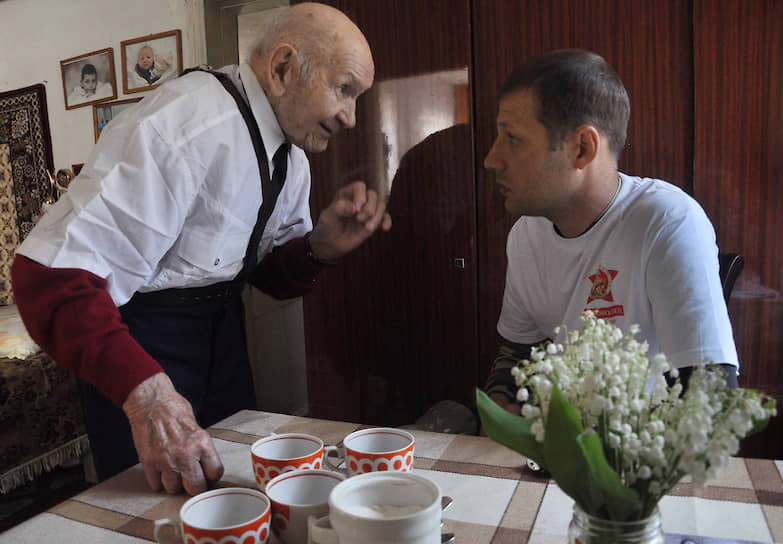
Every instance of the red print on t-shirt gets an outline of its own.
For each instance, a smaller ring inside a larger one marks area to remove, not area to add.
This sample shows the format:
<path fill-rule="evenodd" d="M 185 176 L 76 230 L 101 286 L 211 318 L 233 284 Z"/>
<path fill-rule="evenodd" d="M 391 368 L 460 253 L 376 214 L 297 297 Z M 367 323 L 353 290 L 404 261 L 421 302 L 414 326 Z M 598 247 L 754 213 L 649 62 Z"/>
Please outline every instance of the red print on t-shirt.
<path fill-rule="evenodd" d="M 612 283 L 613 279 L 617 276 L 618 272 L 617 270 L 609 270 L 599 265 L 598 272 L 588 277 L 592 284 L 589 296 L 587 302 L 588 304 L 594 300 L 604 300 L 612 302 L 614 299 L 611 292 Z"/>

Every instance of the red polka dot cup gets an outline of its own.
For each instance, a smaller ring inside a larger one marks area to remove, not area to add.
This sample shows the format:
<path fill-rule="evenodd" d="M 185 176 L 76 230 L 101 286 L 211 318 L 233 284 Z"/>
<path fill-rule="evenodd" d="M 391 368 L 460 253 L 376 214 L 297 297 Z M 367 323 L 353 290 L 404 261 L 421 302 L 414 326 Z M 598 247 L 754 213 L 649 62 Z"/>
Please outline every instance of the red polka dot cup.
<path fill-rule="evenodd" d="M 329 511 L 328 499 L 332 489 L 347 477 L 343 474 L 329 470 L 296 470 L 284 473 L 269 481 L 266 486 L 266 494 L 272 504 L 272 530 L 279 541 L 283 544 L 303 544 L 307 542 L 308 534 L 308 517 L 313 516 L 318 518 L 328 515 Z"/>
<path fill-rule="evenodd" d="M 345 469 L 349 476 L 371 472 L 386 471 L 409 472 L 413 469 L 415 438 L 411 433 L 400 429 L 392 428 L 369 428 L 353 432 L 345 437 L 343 442 Z M 327 463 L 332 468 L 339 470 L 331 461 L 327 457 Z"/>
<path fill-rule="evenodd" d="M 269 541 L 271 510 L 270 500 L 258 490 L 243 488 L 221 488 L 202 493 L 188 500 L 180 509 L 180 520 L 176 521 L 166 518 L 155 521 L 154 536 L 159 544 L 253 544 L 265 544 Z M 176 540 L 169 540 L 164 537 L 164 530 L 168 526 L 176 536 Z"/>
<path fill-rule="evenodd" d="M 294 470 L 321 469 L 323 465 L 324 451 L 337 450 L 335 446 L 325 447 L 322 440 L 312 435 L 293 433 L 271 435 L 257 441 L 251 446 L 251 453 L 254 477 L 260 489 L 264 491 L 268 482 L 282 473 Z"/>

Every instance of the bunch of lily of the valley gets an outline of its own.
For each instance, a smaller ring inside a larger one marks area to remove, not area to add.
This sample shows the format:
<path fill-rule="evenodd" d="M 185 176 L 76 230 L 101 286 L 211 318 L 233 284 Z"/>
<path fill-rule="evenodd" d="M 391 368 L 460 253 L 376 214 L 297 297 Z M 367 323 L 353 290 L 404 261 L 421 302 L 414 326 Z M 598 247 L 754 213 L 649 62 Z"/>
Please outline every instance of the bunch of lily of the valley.
<path fill-rule="evenodd" d="M 670 388 L 663 375 L 678 376 L 663 354 L 646 357 L 647 344 L 633 339 L 640 329 L 635 325 L 624 334 L 619 328 L 588 311 L 581 317 L 585 324 L 579 331 L 567 331 L 565 344 L 550 343 L 532 350 L 530 360 L 523 360 L 513 371 L 518 387 L 518 400 L 523 402 L 520 417 L 501 409 L 481 391 L 477 391 L 477 401 L 483 428 L 492 439 L 511 448 L 549 470 L 559 487 L 586 513 L 599 518 L 616 521 L 642 520 L 654 512 L 660 499 L 687 474 L 698 487 L 715 477 L 739 448 L 740 439 L 762 429 L 776 412 L 774 400 L 754 390 L 727 387 L 720 368 L 699 363 L 694 369 L 685 392 L 677 379 Z"/>

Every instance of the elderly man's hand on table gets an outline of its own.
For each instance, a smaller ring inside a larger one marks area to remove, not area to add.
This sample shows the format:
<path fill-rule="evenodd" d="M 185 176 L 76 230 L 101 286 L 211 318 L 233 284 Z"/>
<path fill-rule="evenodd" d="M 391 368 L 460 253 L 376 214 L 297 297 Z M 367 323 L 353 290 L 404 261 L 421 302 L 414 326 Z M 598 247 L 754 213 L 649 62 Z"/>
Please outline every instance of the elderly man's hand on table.
<path fill-rule="evenodd" d="M 164 373 L 158 373 L 141 383 L 131 392 L 122 407 L 130 422 L 134 443 L 148 483 L 153 490 L 158 491 L 163 487 L 168 493 L 178 493 L 183 487 L 188 494 L 195 495 L 206 490 L 209 485 L 216 482 L 222 477 L 224 469 L 210 435 L 198 425 L 190 403 L 176 391 L 169 377 Z"/>

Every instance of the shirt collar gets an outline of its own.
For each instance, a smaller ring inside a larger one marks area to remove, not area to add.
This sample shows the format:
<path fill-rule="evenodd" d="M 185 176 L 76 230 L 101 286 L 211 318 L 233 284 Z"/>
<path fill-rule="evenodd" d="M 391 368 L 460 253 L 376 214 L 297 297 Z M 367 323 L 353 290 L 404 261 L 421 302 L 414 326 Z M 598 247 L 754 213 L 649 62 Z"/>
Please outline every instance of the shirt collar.
<path fill-rule="evenodd" d="M 251 66 L 244 62 L 239 68 L 239 76 L 245 91 L 252 112 L 258 123 L 269 163 L 271 163 L 275 152 L 285 140 L 284 136 L 270 103 Z"/>

